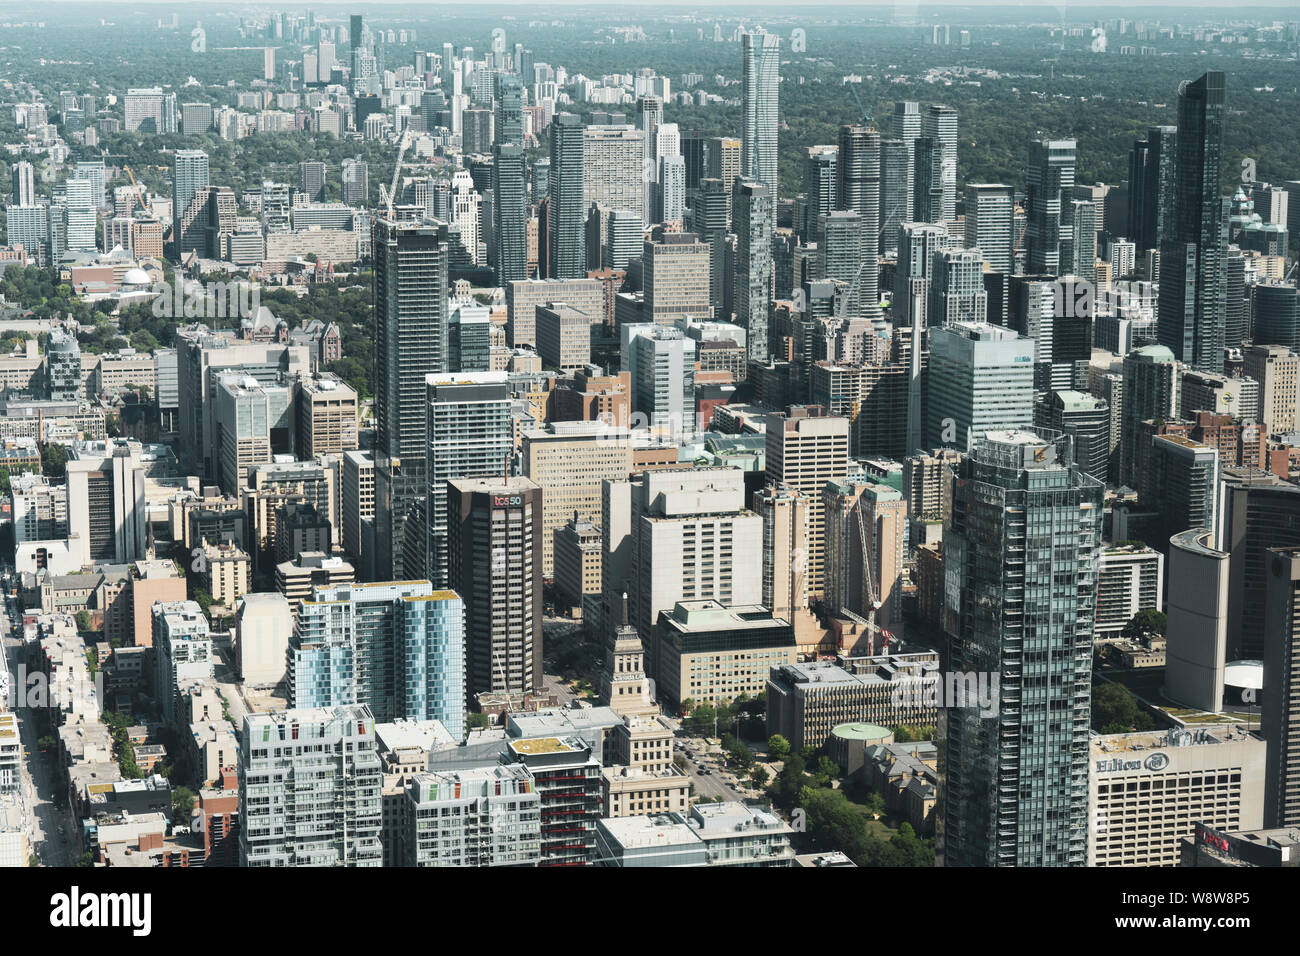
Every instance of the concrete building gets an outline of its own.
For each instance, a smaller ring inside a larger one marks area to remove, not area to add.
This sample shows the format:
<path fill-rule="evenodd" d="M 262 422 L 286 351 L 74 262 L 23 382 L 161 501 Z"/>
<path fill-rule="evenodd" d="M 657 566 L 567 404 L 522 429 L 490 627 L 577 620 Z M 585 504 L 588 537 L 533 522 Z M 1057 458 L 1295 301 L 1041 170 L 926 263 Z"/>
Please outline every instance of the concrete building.
<path fill-rule="evenodd" d="M 1263 821 L 1265 744 L 1261 736 L 1234 728 L 1210 728 L 1091 736 L 1090 740 L 1089 799 L 1093 819 L 1088 831 L 1088 867 L 1146 867 L 1178 865 L 1181 841 L 1194 837 L 1200 825 L 1225 831 L 1258 829 Z"/>
<path fill-rule="evenodd" d="M 1300 358 L 1283 345 L 1254 345 L 1244 350 L 1243 374 L 1259 383 L 1260 408 L 1258 418 L 1261 426 L 1270 434 L 1280 433 L 1287 434 L 1300 430 Z"/>
<path fill-rule="evenodd" d="M 80 565 L 87 566 L 97 562 L 127 563 L 144 559 L 146 554 L 146 504 L 145 487 L 147 467 L 139 444 L 118 439 L 92 443 L 76 443 L 66 465 L 66 477 L 69 539 L 80 545 Z"/>
<path fill-rule="evenodd" d="M 938 655 L 932 652 L 843 659 L 840 663 L 829 661 L 792 662 L 772 669 L 766 681 L 767 733 L 783 735 L 796 751 L 806 747 L 822 748 L 830 742 L 833 730 L 840 725 L 868 723 L 886 728 L 935 726 L 938 719 L 937 702 L 941 700 L 943 675 L 938 672 Z"/>
<path fill-rule="evenodd" d="M 358 396 L 352 388 L 333 375 L 326 374 L 311 378 L 298 378 L 294 399 L 297 407 L 296 422 L 296 441 L 297 457 L 302 460 L 311 460 L 322 454 L 340 453 L 355 450 L 358 446 L 357 424 Z"/>
<path fill-rule="evenodd" d="M 284 594 L 265 592 L 243 594 L 238 610 L 235 638 L 236 657 L 239 675 L 245 685 L 255 688 L 273 688 L 285 679 L 287 665 L 286 658 L 293 627 L 292 611 Z"/>
<path fill-rule="evenodd" d="M 348 705 L 326 709 L 285 711 L 246 715 L 241 736 L 239 785 L 241 866 L 380 866 L 382 861 L 381 763 L 377 754 L 373 717 L 364 705 Z"/>
<path fill-rule="evenodd" d="M 551 736 L 510 740 L 505 747 L 506 765 L 522 765 L 532 777 L 534 787 L 547 811 L 540 832 L 541 852 L 537 866 L 589 866 L 596 858 L 596 825 L 601 815 L 601 763 L 598 755 L 593 755 L 591 745 L 578 736 Z"/>
<path fill-rule="evenodd" d="M 554 574 L 554 536 L 571 519 L 590 522 L 600 518 L 600 492 L 602 480 L 625 480 L 632 470 L 633 447 L 629 435 L 598 422 L 553 422 L 539 429 L 523 431 L 523 474 L 542 489 L 542 572 L 545 579 Z"/>
<path fill-rule="evenodd" d="M 1264 802 L 1264 825 L 1278 827 L 1300 826 L 1300 676 L 1296 673 L 1300 664 L 1300 551 L 1293 549 L 1269 549 L 1266 554 L 1269 574 L 1266 590 L 1263 660 L 1264 679 L 1261 729 L 1268 744 Z"/>
<path fill-rule="evenodd" d="M 464 600 L 466 618 L 465 637 L 466 672 L 469 695 L 491 692 L 529 693 L 542 687 L 542 489 L 526 477 L 507 478 L 465 478 L 448 481 L 448 577 L 450 585 Z"/>
<path fill-rule="evenodd" d="M 280 562 L 275 569 L 276 590 L 288 603 L 292 616 L 296 621 L 302 602 L 310 598 L 317 587 L 337 587 L 352 583 L 356 576 L 355 567 L 341 557 L 331 556 L 319 551 L 298 552 L 293 560 Z"/>
<path fill-rule="evenodd" d="M 207 617 L 193 600 L 154 604 L 151 609 L 153 622 L 153 644 L 155 660 L 155 696 L 159 703 L 164 723 L 178 727 L 179 697 L 183 686 L 190 681 L 213 679 L 215 661 Z"/>
<path fill-rule="evenodd" d="M 601 573 L 602 555 L 601 532 L 591 521 L 585 521 L 574 516 L 553 533 L 553 578 L 559 606 L 568 608 L 573 617 L 579 616 L 593 627 L 598 627 L 601 619 Z"/>
<path fill-rule="evenodd" d="M 852 613 L 865 618 L 874 611 L 876 625 L 901 635 L 903 626 L 902 600 L 907 504 L 900 491 L 860 476 L 828 481 L 822 491 L 825 534 L 824 543 L 824 607 L 831 614 Z M 871 604 L 869 594 L 874 594 L 875 608 Z"/>
<path fill-rule="evenodd" d="M 1126 624 L 1139 612 L 1145 610 L 1163 611 L 1165 557 L 1152 547 L 1136 543 L 1103 546 L 1100 553 L 1094 638 L 1096 642 L 1118 639 Z"/>
<path fill-rule="evenodd" d="M 972 436 L 977 438 L 991 429 L 1031 427 L 1033 423 L 1034 393 L 1033 365 L 1035 350 L 1033 341 L 1005 328 L 982 323 L 958 322 L 948 327 L 929 330 L 930 360 L 928 373 L 926 447 L 956 446 L 964 448 Z"/>
<path fill-rule="evenodd" d="M 824 590 L 825 510 L 822 492 L 826 482 L 842 478 L 848 473 L 849 421 L 845 418 L 826 415 L 822 407 L 792 407 L 787 413 L 775 415 L 766 432 L 766 474 L 769 482 L 785 486 L 807 497 L 809 504 L 806 586 L 810 600 L 822 596 Z"/>
<path fill-rule="evenodd" d="M 1217 713 L 1223 709 L 1224 679 L 1227 659 L 1230 555 L 1214 548 L 1214 535 L 1203 528 L 1194 528 L 1171 537 L 1169 556 L 1169 584 L 1165 681 L 1164 692 L 1172 700 L 1182 705 Z"/>
<path fill-rule="evenodd" d="M 537 349 L 544 363 L 565 373 L 570 373 L 588 365 L 591 360 L 592 327 L 603 325 L 603 312 L 587 313 L 572 307 L 561 301 L 553 301 L 543 305 L 537 305 L 535 313 L 535 333 Z"/>
<path fill-rule="evenodd" d="M 726 606 L 715 600 L 678 601 L 672 610 L 659 613 L 658 642 L 657 692 L 665 699 L 679 705 L 684 700 L 716 706 L 719 702 L 763 693 L 770 668 L 795 662 L 796 646 L 792 624 L 772 616 L 762 605 Z"/>
<path fill-rule="evenodd" d="M 603 767 L 602 775 L 603 816 L 621 817 L 653 812 L 672 812 L 685 813 L 690 802 L 690 779 L 673 763 L 674 737 L 671 726 L 657 715 L 638 716 L 629 715 L 610 731 L 611 766 Z"/>

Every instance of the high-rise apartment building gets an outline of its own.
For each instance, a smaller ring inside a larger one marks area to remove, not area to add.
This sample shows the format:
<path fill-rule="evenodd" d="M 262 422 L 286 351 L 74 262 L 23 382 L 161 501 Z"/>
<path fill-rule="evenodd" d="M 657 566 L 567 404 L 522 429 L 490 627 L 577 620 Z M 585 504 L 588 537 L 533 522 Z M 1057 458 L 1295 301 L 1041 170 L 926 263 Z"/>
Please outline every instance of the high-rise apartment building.
<path fill-rule="evenodd" d="M 1129 235 L 1138 250 L 1159 249 L 1163 241 L 1171 236 L 1173 217 L 1177 126 L 1154 126 L 1149 129 L 1146 139 L 1136 141 L 1129 154 L 1128 205 Z"/>
<path fill-rule="evenodd" d="M 936 151 L 931 167 L 938 174 L 931 188 L 937 190 L 940 200 L 938 211 L 945 222 L 956 217 L 957 141 L 958 115 L 955 109 L 940 105 L 929 105 L 922 116 L 921 135 L 930 139 Z"/>
<path fill-rule="evenodd" d="M 493 196 L 493 240 L 495 244 L 493 259 L 498 283 L 503 285 L 527 277 L 527 229 L 526 164 L 523 146 L 512 143 L 495 145 L 491 177 Z"/>
<path fill-rule="evenodd" d="M 1011 254 L 1016 238 L 1014 231 L 1014 187 L 1001 184 L 967 184 L 965 196 L 965 222 L 964 243 L 967 248 L 977 247 L 992 270 L 1009 274 L 1012 270 Z"/>
<path fill-rule="evenodd" d="M 1057 277 L 1069 273 L 1073 260 L 1073 228 L 1071 199 L 1075 183 L 1076 161 L 1076 141 L 1039 139 L 1031 142 L 1027 169 L 1025 210 L 1027 219 L 1024 242 L 1027 252 L 1026 273 Z"/>
<path fill-rule="evenodd" d="M 770 359 L 769 324 L 772 296 L 772 244 L 775 194 L 767 185 L 748 179 L 737 179 L 733 199 L 733 231 L 737 237 L 733 291 L 735 322 L 746 330 L 748 354 L 751 360 L 765 363 Z"/>
<path fill-rule="evenodd" d="M 558 279 L 581 278 L 586 277 L 585 217 L 587 206 L 584 200 L 584 156 L 585 130 L 580 118 L 570 113 L 561 113 L 553 120 L 551 134 L 551 170 L 548 200 L 549 220 L 549 277 Z"/>
<path fill-rule="evenodd" d="M 402 719 L 439 721 L 455 739 L 465 734 L 465 607 L 455 592 L 434 589 L 428 580 L 316 587 L 312 597 L 302 601 L 288 651 L 288 695 L 290 708 L 312 708 L 365 704 L 380 723 Z"/>
<path fill-rule="evenodd" d="M 365 705 L 347 705 L 328 708 L 249 714 L 244 719 L 239 750 L 240 866 L 341 866 L 380 867 L 382 860 L 382 766 L 377 751 L 373 716 Z"/>
<path fill-rule="evenodd" d="M 743 112 L 741 163 L 740 174 L 766 186 L 773 206 L 768 210 L 771 223 L 775 225 L 775 201 L 778 191 L 778 134 L 779 114 L 778 107 L 780 60 L 780 37 L 774 34 L 746 32 L 742 37 L 742 100 Z"/>
<path fill-rule="evenodd" d="M 207 222 L 199 222 L 188 213 L 197 195 L 208 187 L 209 165 L 208 155 L 202 150 L 176 150 L 173 159 L 173 202 L 172 206 L 174 247 L 178 258 L 188 251 L 198 251 L 202 256 L 207 254 L 205 228 Z"/>
<path fill-rule="evenodd" d="M 645 296 L 643 312 L 651 322 L 661 325 L 674 325 L 687 318 L 698 321 L 712 319 L 713 311 L 710 295 L 710 248 L 694 234 L 656 231 L 652 238 L 643 242 L 642 263 Z"/>
<path fill-rule="evenodd" d="M 1268 573 L 1264 622 L 1263 658 L 1264 673 L 1262 731 L 1268 743 L 1264 803 L 1264 825 L 1271 827 L 1294 827 L 1300 824 L 1300 550 L 1292 548 L 1268 549 L 1265 557 Z"/>
<path fill-rule="evenodd" d="M 944 824 L 946 866 L 1081 866 L 1086 862 L 1088 837 L 1089 718 L 1098 549 L 1101 538 L 1103 484 L 1079 471 L 1070 463 L 1068 439 L 1048 433 L 1000 429 L 975 440 L 970 455 L 959 464 L 951 515 L 943 532 L 946 585 L 945 628 L 951 636 L 950 668 L 957 672 L 992 670 L 1001 674 L 995 713 L 968 704 L 948 712 Z"/>

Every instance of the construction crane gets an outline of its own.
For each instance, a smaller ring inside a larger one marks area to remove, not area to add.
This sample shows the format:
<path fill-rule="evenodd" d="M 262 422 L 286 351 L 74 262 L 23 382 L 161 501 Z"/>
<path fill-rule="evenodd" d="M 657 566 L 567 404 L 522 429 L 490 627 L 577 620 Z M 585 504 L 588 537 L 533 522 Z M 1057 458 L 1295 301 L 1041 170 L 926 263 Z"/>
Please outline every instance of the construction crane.
<path fill-rule="evenodd" d="M 874 120 L 872 115 L 866 108 L 861 100 L 856 88 L 858 84 L 846 82 L 844 85 L 848 86 L 859 110 L 863 115 L 864 124 L 868 126 L 874 125 Z"/>
<path fill-rule="evenodd" d="M 410 143 L 409 131 L 404 131 L 399 142 L 399 147 L 391 183 L 386 187 L 381 183 L 379 188 L 381 199 L 386 207 L 387 217 L 391 220 L 393 213 L 393 206 L 403 164 L 404 155 Z"/>
<path fill-rule="evenodd" d="M 875 649 L 875 639 L 880 630 L 876 622 L 876 613 L 882 605 L 875 588 L 869 544 L 866 529 L 866 520 L 860 498 L 856 505 L 857 521 L 861 553 L 862 573 L 867 600 L 866 607 L 867 634 L 873 654 Z"/>
<path fill-rule="evenodd" d="M 133 188 L 139 196 L 142 208 L 148 213 L 152 215 L 151 203 L 149 202 L 147 190 L 142 191 L 134 178 L 133 172 L 130 167 L 124 165 L 124 168 L 127 173 Z"/>

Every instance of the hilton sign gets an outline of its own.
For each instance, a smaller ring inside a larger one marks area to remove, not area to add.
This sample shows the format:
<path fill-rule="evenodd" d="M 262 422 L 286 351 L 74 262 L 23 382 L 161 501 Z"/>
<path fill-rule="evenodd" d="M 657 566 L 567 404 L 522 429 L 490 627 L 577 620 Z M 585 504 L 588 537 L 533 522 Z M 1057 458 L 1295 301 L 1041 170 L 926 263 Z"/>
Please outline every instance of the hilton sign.
<path fill-rule="evenodd" d="M 1153 752 L 1143 760 L 1125 760 L 1121 758 L 1113 758 L 1096 761 L 1096 768 L 1098 772 L 1104 773 L 1145 770 L 1153 772 L 1164 770 L 1170 763 L 1170 758 L 1164 752 Z"/>

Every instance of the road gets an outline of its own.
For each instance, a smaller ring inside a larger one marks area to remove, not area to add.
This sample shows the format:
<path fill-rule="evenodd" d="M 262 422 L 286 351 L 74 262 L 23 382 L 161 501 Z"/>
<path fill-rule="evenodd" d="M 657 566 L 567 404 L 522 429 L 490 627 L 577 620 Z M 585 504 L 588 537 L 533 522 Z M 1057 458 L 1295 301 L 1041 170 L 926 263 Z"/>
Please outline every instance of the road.
<path fill-rule="evenodd" d="M 0 630 L 6 659 L 14 686 L 13 694 L 24 753 L 22 768 L 21 796 L 30 847 L 46 866 L 72 866 L 75 862 L 76 850 L 72 835 L 72 821 L 69 813 L 57 809 L 53 802 L 56 792 L 56 776 L 52 762 L 53 758 L 41 755 L 37 742 L 38 735 L 34 712 L 25 705 L 20 678 L 22 673 L 19 668 L 23 661 L 22 642 L 12 636 L 11 613 L 15 610 L 6 596 L 0 603 Z M 65 833 L 58 833 L 61 825 Z"/>
<path fill-rule="evenodd" d="M 725 769 L 721 748 L 709 746 L 699 738 L 678 738 L 676 750 L 681 754 L 686 763 L 685 770 L 694 786 L 696 798 L 720 798 L 727 801 L 739 801 L 755 794 L 749 789 L 747 780 L 738 791 L 731 788 L 730 784 L 739 782 L 732 772 Z M 694 757 L 685 750 L 686 745 L 694 752 Z M 704 769 L 712 770 L 708 775 L 700 772 Z"/>

